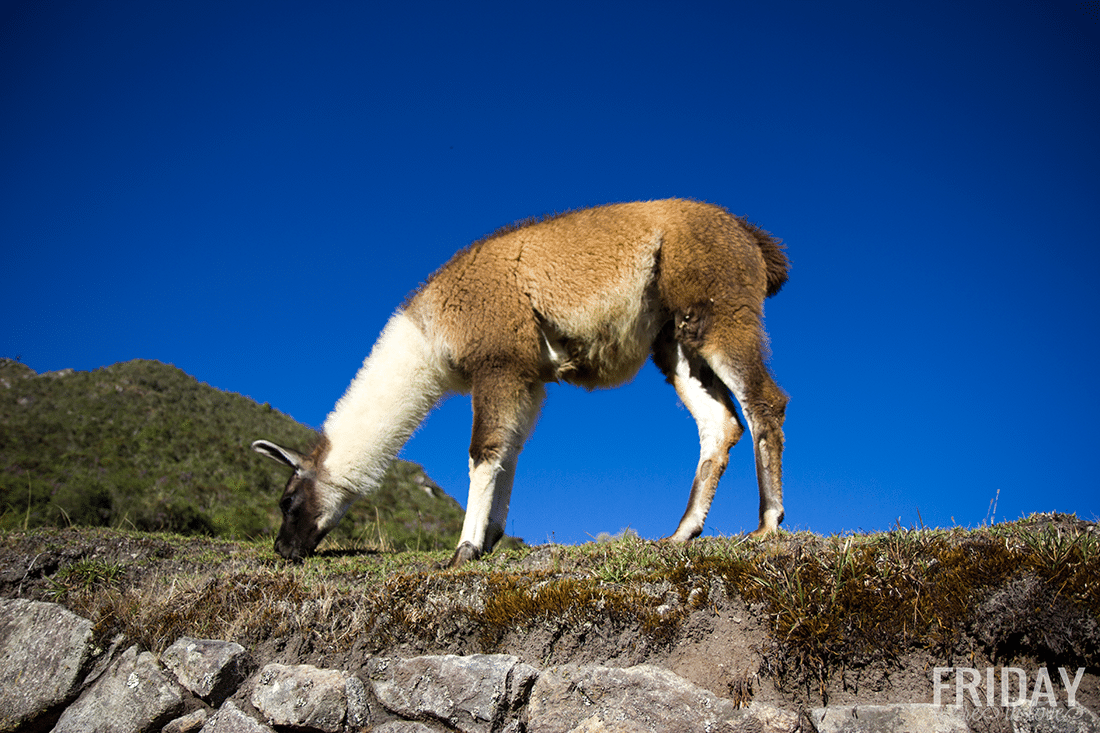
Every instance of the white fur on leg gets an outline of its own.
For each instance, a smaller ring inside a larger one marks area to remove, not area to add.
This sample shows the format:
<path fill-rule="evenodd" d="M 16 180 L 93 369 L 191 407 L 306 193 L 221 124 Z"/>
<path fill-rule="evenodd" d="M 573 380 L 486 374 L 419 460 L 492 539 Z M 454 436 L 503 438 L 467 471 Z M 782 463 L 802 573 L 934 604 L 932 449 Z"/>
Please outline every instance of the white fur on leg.
<path fill-rule="evenodd" d="M 486 552 L 490 551 L 504 534 L 518 457 L 518 449 L 502 463 L 500 472 L 496 479 L 482 550 Z"/>
<path fill-rule="evenodd" d="M 692 371 L 690 362 L 682 347 L 678 344 L 673 379 L 674 386 L 683 402 L 696 421 L 700 443 L 700 456 L 696 472 L 696 479 L 687 509 L 676 531 L 669 539 L 678 542 L 686 542 L 701 533 L 714 496 L 717 480 L 710 480 L 710 472 L 725 461 L 729 449 L 740 437 L 742 429 L 735 416 L 730 413 L 726 405 L 707 389 Z"/>
<path fill-rule="evenodd" d="M 760 534 L 777 531 L 779 523 L 783 515 L 783 510 L 781 509 L 768 509 L 764 511 L 761 518 L 760 527 L 756 532 Z"/>
<path fill-rule="evenodd" d="M 767 438 L 762 432 L 762 427 L 757 416 L 751 406 L 748 391 L 743 380 L 735 369 L 731 368 L 726 358 L 721 356 L 707 358 L 708 363 L 719 377 L 729 388 L 740 404 L 754 442 L 754 452 L 760 497 L 759 526 L 750 536 L 758 537 L 776 531 L 784 515 L 780 482 L 774 471 L 779 467 L 770 465 Z"/>
<path fill-rule="evenodd" d="M 496 536 L 487 542 L 490 527 L 495 526 L 502 534 L 505 529 L 511 494 L 519 454 L 526 439 L 534 429 L 545 394 L 545 388 L 540 384 L 533 388 L 528 406 L 518 417 L 519 421 L 511 443 L 503 457 L 476 465 L 470 460 L 470 486 L 466 512 L 459 544 L 469 543 L 479 551 L 491 550 L 491 544 L 500 538 Z"/>
<path fill-rule="evenodd" d="M 467 506 L 459 545 L 468 544 L 479 551 L 483 550 L 492 507 L 501 477 L 505 473 L 503 465 L 498 461 L 485 461 L 475 466 L 471 458 L 470 467 L 470 485 Z"/>
<path fill-rule="evenodd" d="M 700 466 L 704 459 L 723 449 L 730 432 L 729 425 L 732 417 L 726 406 L 707 390 L 696 376 L 691 373 L 689 360 L 683 352 L 683 346 L 677 346 L 677 361 L 674 379 L 677 392 L 696 421 L 699 434 L 701 453 Z"/>
<path fill-rule="evenodd" d="M 545 395 L 545 386 L 540 383 L 531 388 L 530 400 L 526 409 L 520 415 L 520 423 L 517 428 L 514 444 L 502 464 L 502 472 L 497 479 L 488 525 L 497 527 L 503 535 L 505 528 L 518 458 L 523 446 L 533 431 L 538 418 Z"/>
<path fill-rule="evenodd" d="M 767 439 L 760 439 L 757 445 L 757 449 L 755 453 L 761 486 L 761 497 L 759 526 L 753 535 L 758 536 L 777 531 L 784 514 L 781 498 L 765 488 L 775 486 L 779 483 L 774 473 L 772 464 L 768 459 L 769 454 Z"/>

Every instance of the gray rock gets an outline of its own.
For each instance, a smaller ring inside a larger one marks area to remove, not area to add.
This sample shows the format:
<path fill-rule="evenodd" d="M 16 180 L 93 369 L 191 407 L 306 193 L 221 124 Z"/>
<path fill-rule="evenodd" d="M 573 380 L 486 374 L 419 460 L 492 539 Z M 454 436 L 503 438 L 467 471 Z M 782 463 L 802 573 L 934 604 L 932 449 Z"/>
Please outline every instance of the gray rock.
<path fill-rule="evenodd" d="M 215 707 L 231 696 L 252 671 L 253 666 L 251 658 L 242 646 L 232 642 L 209 640 L 198 640 L 183 636 L 161 654 L 161 661 L 172 671 L 183 686 L 199 697 Z"/>
<path fill-rule="evenodd" d="M 466 656 L 445 655 L 441 656 L 425 656 L 409 659 L 372 659 L 368 665 L 371 681 L 376 697 L 387 710 L 404 718 L 423 721 L 436 721 L 464 733 L 481 733 L 501 729 L 508 718 L 516 714 L 523 705 L 538 674 L 534 668 L 509 655 L 474 655 Z"/>
<path fill-rule="evenodd" d="M 808 714 L 817 733 L 905 733 L 909 731 L 920 731 L 924 733 L 970 733 L 965 709 L 951 705 L 917 704 L 897 704 L 893 705 L 875 705 L 841 706 L 814 709 Z"/>
<path fill-rule="evenodd" d="M 261 723 L 243 712 L 231 701 L 226 701 L 202 729 L 200 733 L 276 733 L 273 729 Z"/>
<path fill-rule="evenodd" d="M 79 617 L 59 605 L 18 599 L 0 600 L 0 667 L 4 672 L 0 677 L 0 731 L 11 731 L 77 695 L 80 677 L 93 652 L 92 621 Z"/>
<path fill-rule="evenodd" d="M 747 733 L 787 733 L 798 730 L 800 717 L 798 713 L 755 702 L 754 701 L 740 711 L 741 719 L 734 730 L 743 730 Z"/>
<path fill-rule="evenodd" d="M 799 716 L 795 713 L 757 703 L 739 710 L 732 701 L 720 698 L 665 669 L 644 665 L 623 669 L 594 666 L 567 665 L 543 672 L 531 693 L 526 730 L 530 733 L 547 733 L 558 731 L 573 733 L 634 733 L 658 731 L 721 731 L 725 733 L 788 733 L 798 728 Z"/>
<path fill-rule="evenodd" d="M 200 730 L 206 723 L 209 715 L 205 709 L 198 709 L 189 714 L 171 721 L 162 729 L 161 733 L 189 733 Z"/>
<path fill-rule="evenodd" d="M 183 701 L 180 689 L 159 667 L 154 656 L 147 652 L 139 653 L 138 648 L 134 646 L 126 650 L 113 665 L 64 712 L 53 730 L 57 733 L 140 733 L 159 730 L 183 711 Z"/>
<path fill-rule="evenodd" d="M 119 655 L 126 647 L 128 640 L 124 634 L 117 634 L 110 642 L 106 652 L 100 653 L 96 650 L 97 654 L 93 661 L 87 674 L 80 685 L 85 688 L 94 682 L 115 662 Z"/>
<path fill-rule="evenodd" d="M 353 701 L 352 717 L 366 720 L 365 699 L 362 683 L 343 671 L 319 668 L 309 665 L 293 665 L 267 664 L 261 673 L 252 694 L 252 704 L 273 725 L 315 729 L 329 733 L 340 732 L 349 716 L 349 678 Z"/>
<path fill-rule="evenodd" d="M 373 733 L 436 733 L 436 729 L 431 728 L 422 723 L 413 721 L 394 721 L 384 724 L 373 729 Z"/>
<path fill-rule="evenodd" d="M 625 669 L 594 666 L 564 665 L 543 671 L 534 686 L 528 707 L 528 733 L 557 733 L 609 731 L 619 732 L 720 730 L 725 731 L 764 730 L 756 713 L 738 710 L 732 701 L 720 698 L 665 669 L 646 664 Z"/>
<path fill-rule="evenodd" d="M 345 690 L 347 705 L 346 725 L 352 729 L 358 729 L 364 727 L 369 722 L 370 714 L 365 686 L 359 678 L 353 675 L 347 675 L 345 679 Z"/>

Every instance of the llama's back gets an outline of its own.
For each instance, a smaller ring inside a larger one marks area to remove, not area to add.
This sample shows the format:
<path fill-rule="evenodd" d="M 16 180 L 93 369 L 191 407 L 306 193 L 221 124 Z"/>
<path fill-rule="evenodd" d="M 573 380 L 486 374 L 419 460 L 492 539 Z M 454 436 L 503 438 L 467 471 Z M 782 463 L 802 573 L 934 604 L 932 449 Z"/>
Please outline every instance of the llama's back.
<path fill-rule="evenodd" d="M 611 205 L 572 212 L 501 231 L 460 251 L 425 284 L 409 305 L 411 314 L 420 321 L 431 320 L 435 329 L 443 328 L 457 361 L 483 359 L 502 352 L 519 361 L 537 362 L 538 373 L 545 373 L 547 358 L 558 362 L 551 376 L 590 387 L 616 385 L 631 378 L 646 360 L 654 338 L 668 312 L 714 297 L 731 297 L 758 307 L 764 295 L 779 290 L 786 278 L 786 258 L 775 239 L 717 206 L 688 200 L 672 199 Z"/>

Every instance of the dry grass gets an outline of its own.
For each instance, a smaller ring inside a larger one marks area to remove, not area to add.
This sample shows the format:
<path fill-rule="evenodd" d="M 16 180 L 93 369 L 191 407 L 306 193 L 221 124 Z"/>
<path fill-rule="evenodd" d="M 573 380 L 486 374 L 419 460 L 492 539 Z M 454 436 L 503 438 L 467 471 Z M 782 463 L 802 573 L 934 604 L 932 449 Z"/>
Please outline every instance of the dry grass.
<path fill-rule="evenodd" d="M 157 651 L 181 636 L 233 639 L 249 647 L 273 638 L 300 636 L 321 650 L 378 649 L 411 642 L 427 648 L 443 639 L 466 639 L 470 650 L 491 651 L 507 633 L 543 626 L 565 629 L 590 624 L 634 631 L 640 643 L 658 647 L 674 642 L 687 616 L 716 603 L 715 592 L 742 599 L 769 623 L 772 637 L 771 664 L 779 682 L 812 683 L 843 667 L 886 662 L 918 649 L 949 656 L 964 643 L 984 643 L 990 656 L 1030 655 L 1050 663 L 1095 666 L 1100 646 L 1100 539 L 1095 525 L 1064 516 L 1037 515 L 1021 521 L 973 530 L 900 529 L 886 533 L 829 537 L 787 532 L 762 542 L 710 537 L 682 547 L 626 537 L 611 542 L 503 551 L 453 572 L 435 569 L 449 554 L 336 550 L 295 566 L 276 561 L 266 546 L 133 534 L 74 530 L 0 535 L 0 560 L 10 569 L 30 566 L 17 585 L 12 581 L 2 594 L 56 600 L 95 620 L 104 638 L 121 633 Z"/>

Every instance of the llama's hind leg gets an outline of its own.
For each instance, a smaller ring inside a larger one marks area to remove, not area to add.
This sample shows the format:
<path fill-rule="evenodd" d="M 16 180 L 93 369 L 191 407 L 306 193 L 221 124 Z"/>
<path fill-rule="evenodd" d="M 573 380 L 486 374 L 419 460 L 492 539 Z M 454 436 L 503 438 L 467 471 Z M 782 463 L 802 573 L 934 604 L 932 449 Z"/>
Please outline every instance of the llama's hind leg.
<path fill-rule="evenodd" d="M 470 484 L 467 506 L 459 545 L 448 566 L 456 567 L 489 551 L 503 535 L 518 456 L 524 442 L 534 427 L 545 392 L 541 383 L 533 384 L 501 375 L 475 380 L 472 389 L 474 420 L 470 451 Z"/>
<path fill-rule="evenodd" d="M 720 479 L 727 466 L 729 450 L 739 441 L 744 429 L 737 417 L 727 389 L 703 359 L 685 349 L 683 345 L 671 341 L 654 349 L 655 361 L 675 388 L 682 401 L 694 418 L 698 428 L 700 444 L 700 455 L 687 508 L 675 532 L 666 539 L 677 542 L 685 542 L 701 534 Z"/>
<path fill-rule="evenodd" d="M 783 425 L 788 398 L 771 377 L 763 361 L 763 346 L 754 328 L 753 335 L 740 340 L 740 348 L 726 350 L 704 347 L 703 356 L 720 379 L 729 387 L 740 404 L 753 439 L 755 460 L 760 499 L 759 526 L 750 536 L 758 537 L 776 531 L 784 517 L 782 483 L 782 455 L 784 443 Z"/>

